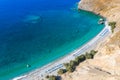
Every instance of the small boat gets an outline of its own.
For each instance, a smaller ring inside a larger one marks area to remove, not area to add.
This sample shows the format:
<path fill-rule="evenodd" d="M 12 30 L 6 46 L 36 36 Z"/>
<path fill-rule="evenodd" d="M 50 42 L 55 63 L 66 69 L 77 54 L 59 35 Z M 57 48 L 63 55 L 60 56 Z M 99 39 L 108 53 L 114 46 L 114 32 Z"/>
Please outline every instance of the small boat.
<path fill-rule="evenodd" d="M 104 24 L 104 19 L 100 18 L 98 22 L 98 24 Z"/>
<path fill-rule="evenodd" d="M 101 21 L 104 21 L 104 19 L 102 18 L 98 19 Z"/>
<path fill-rule="evenodd" d="M 27 68 L 31 67 L 31 65 L 27 64 L 26 66 Z"/>

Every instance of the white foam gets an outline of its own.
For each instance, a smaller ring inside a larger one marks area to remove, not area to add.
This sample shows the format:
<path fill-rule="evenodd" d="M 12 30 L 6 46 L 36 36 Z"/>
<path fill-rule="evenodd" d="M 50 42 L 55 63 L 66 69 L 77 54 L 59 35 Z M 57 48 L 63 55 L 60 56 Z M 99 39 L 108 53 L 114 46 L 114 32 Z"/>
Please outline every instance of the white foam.
<path fill-rule="evenodd" d="M 18 80 L 27 76 L 28 75 L 23 75 L 25 76 L 21 76 L 13 78 L 12 80 Z"/>

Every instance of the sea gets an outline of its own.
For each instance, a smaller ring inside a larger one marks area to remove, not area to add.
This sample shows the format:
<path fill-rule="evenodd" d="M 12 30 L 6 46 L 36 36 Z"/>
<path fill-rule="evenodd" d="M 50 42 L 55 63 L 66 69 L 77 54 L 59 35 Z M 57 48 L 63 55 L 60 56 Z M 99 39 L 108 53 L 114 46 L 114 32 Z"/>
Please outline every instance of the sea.
<path fill-rule="evenodd" d="M 75 50 L 89 41 L 97 35 L 104 27 L 104 25 L 102 25 L 98 24 L 98 21 L 101 17 L 90 12 L 85 11 L 81 10 L 78 10 L 78 4 L 79 0 L 0 0 L 0 80 L 10 80 L 15 77 L 25 74 L 33 70 L 41 67 L 54 61 L 66 55 Z M 29 64 L 30 66 L 29 68 L 25 65 Z"/>

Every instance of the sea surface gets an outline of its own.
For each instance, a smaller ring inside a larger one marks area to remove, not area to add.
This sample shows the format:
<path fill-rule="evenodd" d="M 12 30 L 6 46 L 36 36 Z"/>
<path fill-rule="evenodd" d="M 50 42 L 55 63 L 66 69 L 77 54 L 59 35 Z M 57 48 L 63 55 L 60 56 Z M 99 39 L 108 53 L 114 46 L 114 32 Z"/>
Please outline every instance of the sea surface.
<path fill-rule="evenodd" d="M 71 52 L 89 41 L 94 37 L 103 29 L 104 25 L 100 25 L 97 23 L 100 18 L 100 16 L 98 16 L 92 13 L 80 10 L 77 9 L 77 4 L 80 0 L 0 0 L 0 80 L 8 80 L 31 71 L 35 69 L 43 66 L 64 56 L 69 54 Z M 27 69 L 27 64 L 32 65 L 28 68 Z"/>

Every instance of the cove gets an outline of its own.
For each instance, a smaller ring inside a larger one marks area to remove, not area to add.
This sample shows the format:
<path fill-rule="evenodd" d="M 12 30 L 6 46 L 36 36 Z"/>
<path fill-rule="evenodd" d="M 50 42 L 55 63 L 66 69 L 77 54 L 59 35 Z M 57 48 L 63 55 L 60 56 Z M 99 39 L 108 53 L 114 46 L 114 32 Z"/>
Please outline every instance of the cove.
<path fill-rule="evenodd" d="M 21 1 L 10 2 L 6 0 L 6 2 L 2 1 L 5 5 L 12 6 L 4 9 L 4 5 L 2 6 L 4 10 L 0 10 L 5 13 L 7 14 L 0 14 L 2 15 L 0 21 L 0 50 L 0 80 L 6 80 L 11 79 L 14 77 L 24 74 L 33 70 L 37 68 L 39 68 L 64 56 L 67 55 L 74 50 L 83 45 L 89 41 L 93 38 L 103 29 L 104 25 L 100 25 L 97 23 L 100 18 L 100 16 L 98 16 L 92 13 L 84 11 L 78 11 L 76 7 L 77 6 L 76 4 L 77 0 L 76 1 L 70 0 L 65 1 L 63 0 L 59 1 L 55 0 L 54 1 L 44 0 L 46 1 L 40 0 L 30 0 L 29 2 L 21 0 Z M 25 64 L 29 64 L 32 66 L 28 68 L 27 68 Z M 32 5 L 30 4 L 33 3 Z"/>

